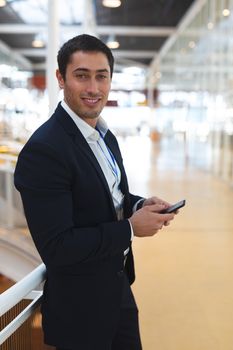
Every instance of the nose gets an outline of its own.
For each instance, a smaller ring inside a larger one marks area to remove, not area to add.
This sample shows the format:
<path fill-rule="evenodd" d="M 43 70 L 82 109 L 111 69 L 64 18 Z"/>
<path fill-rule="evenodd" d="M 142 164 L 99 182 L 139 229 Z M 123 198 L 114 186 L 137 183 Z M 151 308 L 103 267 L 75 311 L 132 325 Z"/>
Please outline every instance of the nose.
<path fill-rule="evenodd" d="M 88 80 L 86 87 L 86 91 L 91 94 L 95 94 L 99 92 L 99 90 L 98 83 L 94 77 L 92 77 L 92 78 Z"/>

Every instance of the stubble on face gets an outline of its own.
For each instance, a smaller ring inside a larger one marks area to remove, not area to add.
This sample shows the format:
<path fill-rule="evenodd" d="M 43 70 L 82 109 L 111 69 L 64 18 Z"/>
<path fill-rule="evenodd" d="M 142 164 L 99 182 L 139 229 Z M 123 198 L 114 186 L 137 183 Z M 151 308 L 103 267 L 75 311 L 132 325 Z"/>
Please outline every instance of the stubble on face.
<path fill-rule="evenodd" d="M 64 90 L 64 100 L 77 115 L 91 125 L 95 125 L 100 114 L 107 102 L 111 81 L 109 64 L 106 56 L 100 52 L 86 52 L 78 51 L 72 55 L 72 59 L 67 67 L 66 78 L 62 83 L 62 87 Z"/>
<path fill-rule="evenodd" d="M 104 107 L 107 101 L 107 97 L 103 96 L 100 94 L 87 93 L 79 95 L 71 92 L 73 91 L 67 88 L 65 96 L 65 101 L 69 104 L 71 104 L 72 109 L 77 115 L 83 119 L 94 119 L 98 118 Z"/>

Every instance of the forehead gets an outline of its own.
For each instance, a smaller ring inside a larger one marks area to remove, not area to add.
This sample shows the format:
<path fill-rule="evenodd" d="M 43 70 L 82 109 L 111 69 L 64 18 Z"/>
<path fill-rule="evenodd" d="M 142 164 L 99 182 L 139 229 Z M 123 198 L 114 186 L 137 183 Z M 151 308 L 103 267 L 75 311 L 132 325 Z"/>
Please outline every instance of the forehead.
<path fill-rule="evenodd" d="M 107 57 L 104 53 L 100 52 L 92 51 L 91 52 L 87 51 L 76 51 L 71 55 L 69 63 L 67 67 L 67 69 L 70 65 L 70 69 L 74 70 L 77 69 L 83 68 L 92 71 L 102 70 L 104 69 L 109 71 L 110 73 L 110 68 L 109 63 Z"/>

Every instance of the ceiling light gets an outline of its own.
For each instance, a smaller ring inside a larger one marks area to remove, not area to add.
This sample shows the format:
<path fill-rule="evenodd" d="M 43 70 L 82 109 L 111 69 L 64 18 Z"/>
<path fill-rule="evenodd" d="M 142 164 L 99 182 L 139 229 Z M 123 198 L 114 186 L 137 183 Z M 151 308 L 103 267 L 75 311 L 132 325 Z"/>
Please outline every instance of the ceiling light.
<path fill-rule="evenodd" d="M 107 46 L 111 49 L 115 49 L 119 48 L 120 44 L 119 43 L 116 39 L 115 36 L 111 35 L 111 37 L 110 35 L 107 41 Z"/>
<path fill-rule="evenodd" d="M 194 41 L 190 41 L 188 45 L 189 45 L 190 48 L 194 48 L 196 45 Z"/>
<path fill-rule="evenodd" d="M 226 8 L 222 11 L 223 16 L 227 17 L 228 16 L 230 15 L 230 10 Z"/>
<path fill-rule="evenodd" d="M 102 2 L 103 6 L 112 8 L 116 8 L 120 6 L 121 4 L 121 0 L 103 0 Z"/>
<path fill-rule="evenodd" d="M 0 0 L 0 7 L 2 7 L 6 6 L 6 0 Z"/>
<path fill-rule="evenodd" d="M 208 22 L 207 27 L 209 30 L 213 29 L 214 25 L 212 22 Z"/>
<path fill-rule="evenodd" d="M 41 48 L 45 46 L 45 43 L 41 35 L 37 35 L 33 38 L 35 39 L 32 41 L 32 46 L 35 48 Z"/>

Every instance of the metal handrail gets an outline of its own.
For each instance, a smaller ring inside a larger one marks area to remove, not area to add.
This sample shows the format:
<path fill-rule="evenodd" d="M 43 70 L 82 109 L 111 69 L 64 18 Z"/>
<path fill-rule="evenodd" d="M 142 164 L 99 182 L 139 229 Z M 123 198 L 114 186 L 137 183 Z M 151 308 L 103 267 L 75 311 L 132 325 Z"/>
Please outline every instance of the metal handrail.
<path fill-rule="evenodd" d="M 38 287 L 45 279 L 46 271 L 45 265 L 41 264 L 35 269 L 21 280 L 0 295 L 0 317 L 12 308 L 19 302 L 23 299 L 34 299 L 31 303 L 0 332 L 0 345 L 4 343 L 25 321 L 29 318 L 40 304 L 42 296 L 42 291 L 34 291 L 34 288 Z"/>
<path fill-rule="evenodd" d="M 4 314 L 14 306 L 26 296 L 34 289 L 45 280 L 46 269 L 44 264 L 41 264 L 21 280 L 0 295 L 0 317 Z"/>
<path fill-rule="evenodd" d="M 41 291 L 38 295 L 26 308 L 3 329 L 0 333 L 0 345 L 4 343 L 23 323 L 33 314 L 36 309 L 41 303 L 42 296 L 42 292 Z"/>

